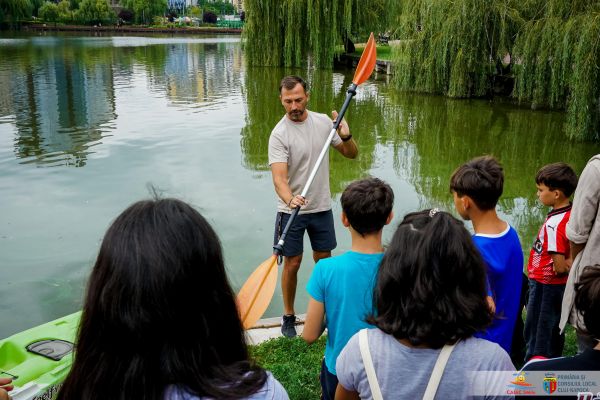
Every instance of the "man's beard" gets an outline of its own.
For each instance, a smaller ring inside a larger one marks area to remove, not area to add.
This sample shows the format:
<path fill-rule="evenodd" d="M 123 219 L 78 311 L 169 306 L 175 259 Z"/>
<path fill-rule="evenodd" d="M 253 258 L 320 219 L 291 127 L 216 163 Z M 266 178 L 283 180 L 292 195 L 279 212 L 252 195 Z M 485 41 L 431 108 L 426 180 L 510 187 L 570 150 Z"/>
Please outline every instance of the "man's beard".
<path fill-rule="evenodd" d="M 300 121 L 301 118 L 304 113 L 304 110 L 300 111 L 298 110 L 294 110 L 296 111 L 290 111 L 288 114 L 291 120 L 294 121 Z"/>

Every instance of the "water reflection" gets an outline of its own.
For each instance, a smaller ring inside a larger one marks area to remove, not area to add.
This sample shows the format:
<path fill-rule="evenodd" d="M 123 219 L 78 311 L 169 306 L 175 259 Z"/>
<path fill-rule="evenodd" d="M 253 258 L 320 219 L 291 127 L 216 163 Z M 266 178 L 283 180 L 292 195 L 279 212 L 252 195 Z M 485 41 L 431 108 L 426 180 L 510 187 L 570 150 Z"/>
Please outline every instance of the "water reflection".
<path fill-rule="evenodd" d="M 24 163 L 31 163 L 41 166 L 69 166 L 82 167 L 96 150 L 94 146 L 102 144 L 102 137 L 114 134 L 114 122 L 117 118 L 116 91 L 129 89 L 135 86 L 134 80 L 142 76 L 146 77 L 148 88 L 159 98 L 166 97 L 172 104 L 193 108 L 218 107 L 241 90 L 242 51 L 240 46 L 231 46 L 237 39 L 133 38 L 111 38 L 107 37 L 87 38 L 68 37 L 32 37 L 28 39 L 4 39 L 0 45 L 0 123 L 11 123 L 16 127 L 15 154 Z"/>
<path fill-rule="evenodd" d="M 39 39 L 23 46 L 13 46 L 2 49 L 2 60 L 10 60 L 11 68 L 7 68 L 5 61 L 0 63 L 1 85 L 8 88 L 10 101 L 8 107 L 1 109 L 2 115 L 12 115 L 18 134 L 15 140 L 15 154 L 25 162 L 46 166 L 69 165 L 80 167 L 85 165 L 92 146 L 102 138 L 102 127 L 115 118 L 115 106 L 113 76 L 110 54 L 104 54 L 96 58 L 88 48 L 58 46 L 56 40 L 40 42 Z"/>
<path fill-rule="evenodd" d="M 269 255 L 275 204 L 267 157 L 268 138 L 273 127 L 284 114 L 277 94 L 280 77 L 293 72 L 307 77 L 311 85 L 310 109 L 328 114 L 342 105 L 354 71 L 291 70 L 276 68 L 245 68 L 239 38 L 173 38 L 40 36 L 0 40 L 0 252 L 0 294 L 12 319 L 11 324 L 0 325 L 0 338 L 74 311 L 80 306 L 83 285 L 97 252 L 99 241 L 110 221 L 130 203 L 148 195 L 146 185 L 149 181 L 165 191 L 165 195 L 183 198 L 198 207 L 216 228 L 222 240 L 232 283 L 238 289 L 255 267 Z M 567 143 L 562 133 L 563 114 L 523 110 L 508 105 L 478 101 L 456 101 L 435 97 L 398 93 L 383 79 L 372 79 L 362 85 L 346 116 L 361 150 L 357 160 L 347 160 L 332 151 L 330 164 L 334 211 L 339 212 L 339 195 L 348 182 L 367 175 L 379 176 L 391 183 L 396 193 L 395 215 L 431 206 L 453 209 L 447 181 L 457 165 L 478 154 L 489 153 L 499 156 L 506 169 L 506 189 L 500 205 L 501 212 L 518 230 L 527 249 L 546 211 L 535 203 L 533 176 L 542 164 L 565 159 L 579 172 L 589 157 L 600 151 L 599 145 Z M 335 220 L 340 252 L 349 248 L 350 239 L 340 222 Z M 277 292 L 266 316 L 281 315 L 281 293 Z M 299 274 L 299 287 L 303 287 L 311 271 L 309 261 Z M 306 308 L 306 292 L 298 291 L 297 309 Z M 393 229 L 386 229 L 383 238 L 390 238 Z"/>

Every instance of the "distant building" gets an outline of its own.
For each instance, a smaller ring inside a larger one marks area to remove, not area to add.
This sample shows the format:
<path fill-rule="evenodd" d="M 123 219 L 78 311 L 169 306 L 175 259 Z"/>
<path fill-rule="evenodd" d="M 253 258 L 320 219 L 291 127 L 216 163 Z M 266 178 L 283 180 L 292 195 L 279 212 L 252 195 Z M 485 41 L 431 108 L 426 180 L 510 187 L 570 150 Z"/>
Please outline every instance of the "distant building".
<path fill-rule="evenodd" d="M 183 9 L 184 7 L 197 6 L 198 4 L 198 0 L 167 0 L 169 9 Z M 243 4 L 244 4 L 243 0 L 225 0 L 232 4 L 237 14 L 241 13 L 243 10 Z M 119 0 L 109 0 L 112 2 L 118 3 Z"/>
<path fill-rule="evenodd" d="M 168 0 L 168 7 L 171 9 L 182 9 L 185 7 L 195 6 L 198 4 L 198 0 Z"/>

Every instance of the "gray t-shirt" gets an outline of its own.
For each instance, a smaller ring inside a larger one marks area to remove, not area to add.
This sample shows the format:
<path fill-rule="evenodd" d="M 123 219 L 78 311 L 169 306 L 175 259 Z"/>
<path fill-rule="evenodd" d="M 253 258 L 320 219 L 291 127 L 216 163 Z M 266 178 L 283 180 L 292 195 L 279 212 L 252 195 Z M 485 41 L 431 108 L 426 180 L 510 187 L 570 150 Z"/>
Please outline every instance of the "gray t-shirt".
<path fill-rule="evenodd" d="M 379 385 L 384 399 L 422 399 L 436 361 L 441 349 L 410 348 L 404 345 L 391 336 L 378 329 L 368 329 L 369 347 Z M 458 343 L 451 354 L 436 393 L 435 399 L 467 399 L 473 392 L 470 383 L 473 371 L 516 371 L 509 356 L 498 344 L 477 338 L 469 338 Z M 337 359 L 336 368 L 338 381 L 346 390 L 359 392 L 361 399 L 373 399 L 359 348 L 358 334 L 354 334 Z M 485 397 L 490 400 L 496 397 Z"/>
<path fill-rule="evenodd" d="M 289 400 L 288 394 L 280 383 L 275 379 L 271 373 L 267 371 L 267 380 L 260 390 L 254 394 L 246 398 L 248 400 Z M 181 387 L 175 385 L 171 385 L 165 390 L 164 400 L 210 400 L 209 398 L 203 397 L 198 397 L 187 392 Z"/>
<path fill-rule="evenodd" d="M 283 117 L 271 132 L 268 151 L 269 165 L 279 162 L 288 163 L 288 182 L 292 193 L 296 195 L 301 193 L 315 164 L 329 134 L 334 125 L 332 121 L 327 115 L 308 111 L 308 118 L 302 122 L 295 122 L 290 120 L 287 115 Z M 329 158 L 326 154 L 306 196 L 309 203 L 300 210 L 301 214 L 325 211 L 331 209 L 331 198 L 329 180 Z M 284 203 L 282 199 L 278 198 L 278 211 L 282 212 L 291 213 L 291 209 Z M 331 145 L 336 146 L 342 142 L 337 132 L 333 137 Z"/>

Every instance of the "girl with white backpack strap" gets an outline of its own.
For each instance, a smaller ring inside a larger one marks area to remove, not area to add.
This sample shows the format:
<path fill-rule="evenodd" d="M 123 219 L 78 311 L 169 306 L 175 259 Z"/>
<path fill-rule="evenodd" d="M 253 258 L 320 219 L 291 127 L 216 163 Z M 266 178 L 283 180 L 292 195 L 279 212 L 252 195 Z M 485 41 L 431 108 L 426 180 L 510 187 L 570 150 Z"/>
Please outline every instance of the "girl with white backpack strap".
<path fill-rule="evenodd" d="M 486 301 L 486 271 L 482 260 L 462 222 L 447 213 L 432 209 L 406 215 L 398 227 L 379 268 L 375 289 L 373 314 L 366 319 L 377 329 L 363 330 L 353 336 L 337 359 L 336 368 L 339 381 L 335 399 L 354 399 L 463 399 L 473 395 L 473 371 L 515 371 L 507 353 L 497 344 L 473 337 L 475 333 L 485 330 L 494 317 Z M 502 393 L 491 392 L 481 398 L 502 398 Z M 497 387 L 497 382 L 490 382 L 490 387 Z M 476 382 L 484 387 L 487 382 Z"/>

